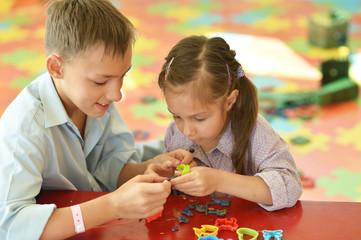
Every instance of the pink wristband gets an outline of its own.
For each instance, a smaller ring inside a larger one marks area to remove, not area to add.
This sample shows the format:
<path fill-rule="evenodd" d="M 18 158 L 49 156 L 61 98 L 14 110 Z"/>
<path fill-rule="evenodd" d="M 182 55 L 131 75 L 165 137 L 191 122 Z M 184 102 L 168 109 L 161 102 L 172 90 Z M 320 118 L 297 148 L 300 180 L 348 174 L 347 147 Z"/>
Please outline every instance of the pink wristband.
<path fill-rule="evenodd" d="M 73 205 L 75 206 L 71 206 L 71 209 L 73 217 L 75 229 L 75 231 L 77 234 L 80 233 L 85 232 L 85 229 L 83 220 L 80 206 L 78 205 Z"/>

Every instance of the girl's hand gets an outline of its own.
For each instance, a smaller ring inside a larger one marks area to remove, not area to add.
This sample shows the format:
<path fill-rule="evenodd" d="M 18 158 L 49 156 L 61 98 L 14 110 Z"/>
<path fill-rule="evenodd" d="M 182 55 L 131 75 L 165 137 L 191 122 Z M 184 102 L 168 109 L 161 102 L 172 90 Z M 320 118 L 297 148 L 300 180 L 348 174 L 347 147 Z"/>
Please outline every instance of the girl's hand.
<path fill-rule="evenodd" d="M 175 170 L 178 165 L 182 164 L 186 164 L 190 165 L 190 167 L 196 166 L 197 165 L 195 161 L 193 161 L 193 155 L 188 151 L 184 149 L 177 149 L 177 150 L 167 153 L 162 154 L 157 156 L 151 160 L 150 159 L 150 163 L 145 171 L 145 173 L 154 173 L 160 175 L 158 176 L 166 177 L 170 177 L 174 176 Z"/>
<path fill-rule="evenodd" d="M 193 167 L 188 174 L 175 178 L 171 180 L 172 186 L 174 188 L 187 194 L 195 196 L 205 196 L 210 194 L 216 191 L 219 181 L 219 177 L 218 179 L 219 174 L 217 169 L 210 168 L 206 167 Z"/>
<path fill-rule="evenodd" d="M 163 163 L 152 163 L 148 165 L 146 171 L 145 169 L 145 174 L 156 174 L 162 177 L 168 178 L 173 176 L 174 174 L 174 170 L 175 168 L 173 162 L 169 161 L 167 161 Z"/>
<path fill-rule="evenodd" d="M 111 202 L 114 206 L 115 212 L 116 210 L 118 214 L 118 218 L 145 218 L 153 215 L 158 213 L 163 210 L 163 206 L 165 203 L 169 195 L 171 190 L 171 186 L 170 182 L 166 181 L 166 178 L 163 178 L 155 174 L 147 174 L 145 175 L 139 175 L 133 178 L 124 184 L 115 191 L 111 193 Z"/>

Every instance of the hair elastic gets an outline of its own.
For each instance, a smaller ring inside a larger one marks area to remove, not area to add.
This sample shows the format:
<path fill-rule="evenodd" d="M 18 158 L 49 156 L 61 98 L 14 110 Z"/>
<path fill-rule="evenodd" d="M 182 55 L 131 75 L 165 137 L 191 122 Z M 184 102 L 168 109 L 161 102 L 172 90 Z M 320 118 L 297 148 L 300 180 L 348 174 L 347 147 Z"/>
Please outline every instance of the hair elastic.
<path fill-rule="evenodd" d="M 228 75 L 228 86 L 231 86 L 231 79 L 229 67 L 227 63 L 226 62 L 226 66 Z"/>
<path fill-rule="evenodd" d="M 77 205 L 71 206 L 71 209 L 73 217 L 74 224 L 75 228 L 75 232 L 78 234 L 84 232 L 85 232 L 84 222 L 83 221 L 80 205 L 79 204 Z"/>
<path fill-rule="evenodd" d="M 237 77 L 240 78 L 246 75 L 245 74 L 245 73 L 241 65 L 239 65 L 237 69 Z"/>
<path fill-rule="evenodd" d="M 169 63 L 166 69 L 165 76 L 165 81 L 167 78 L 167 76 L 169 72 L 170 68 L 171 65 L 174 59 L 174 58 L 173 56 Z"/>

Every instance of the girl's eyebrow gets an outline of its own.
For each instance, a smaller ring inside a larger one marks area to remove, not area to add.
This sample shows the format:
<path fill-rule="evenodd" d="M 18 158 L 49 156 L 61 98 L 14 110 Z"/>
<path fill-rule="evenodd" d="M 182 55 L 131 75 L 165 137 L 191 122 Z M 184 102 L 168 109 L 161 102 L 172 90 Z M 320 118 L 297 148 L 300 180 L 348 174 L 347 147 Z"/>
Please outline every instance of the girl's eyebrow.
<path fill-rule="evenodd" d="M 174 114 L 167 106 L 167 110 L 173 115 L 177 115 L 175 114 Z"/>
<path fill-rule="evenodd" d="M 202 112 L 188 116 L 186 117 L 196 117 L 203 114 L 206 114 L 206 112 Z M 178 115 L 174 113 L 168 108 L 167 108 L 169 112 L 173 115 L 179 116 Z"/>

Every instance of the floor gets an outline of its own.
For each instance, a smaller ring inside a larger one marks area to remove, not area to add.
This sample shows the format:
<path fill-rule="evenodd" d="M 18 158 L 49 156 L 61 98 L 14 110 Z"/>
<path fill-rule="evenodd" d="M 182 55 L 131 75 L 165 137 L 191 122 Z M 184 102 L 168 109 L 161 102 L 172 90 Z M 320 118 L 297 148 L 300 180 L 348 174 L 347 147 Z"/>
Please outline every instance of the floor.
<path fill-rule="evenodd" d="M 273 92 L 286 92 L 319 91 L 321 75 L 319 69 L 321 61 L 335 55 L 335 49 L 328 50 L 310 45 L 308 38 L 308 21 L 316 14 L 323 14 L 332 9 L 347 10 L 350 15 L 348 34 L 348 44 L 350 51 L 350 76 L 356 82 L 360 82 L 361 56 L 361 2 L 357 0 L 299 0 L 295 1 L 281 0 L 228 0 L 218 1 L 196 0 L 175 0 L 171 1 L 157 0 L 148 1 L 140 0 L 111 1 L 134 23 L 139 36 L 134 49 L 133 66 L 124 83 L 124 99 L 116 105 L 131 129 L 136 132 L 137 142 L 162 138 L 171 119 L 156 83 L 159 71 L 170 48 L 185 36 L 202 34 L 210 36 L 223 36 L 237 53 L 238 60 L 242 63 L 248 76 L 254 81 L 260 91 L 271 88 Z M 308 200 L 337 201 L 361 201 L 361 142 L 358 137 L 361 133 L 361 100 L 355 100 L 319 107 L 311 118 L 290 117 L 264 113 L 273 127 L 289 144 L 301 175 L 305 180 L 305 188 L 301 199 Z M 20 91 L 38 75 L 45 71 L 44 42 L 45 1 L 35 0 L 6 0 L 0 6 L 0 116 Z M 309 140 L 307 144 L 295 145 L 290 139 L 300 136 Z"/>

